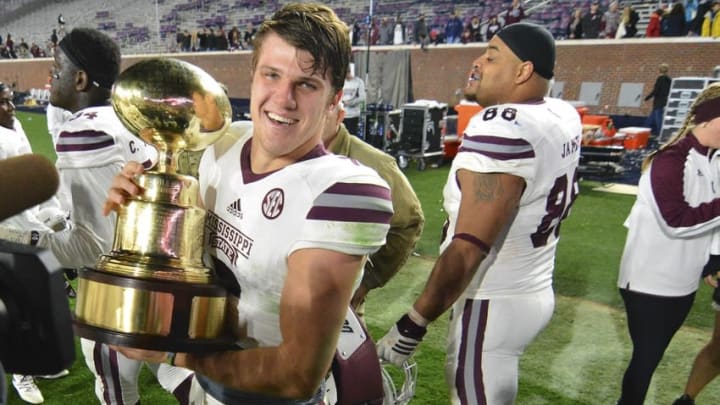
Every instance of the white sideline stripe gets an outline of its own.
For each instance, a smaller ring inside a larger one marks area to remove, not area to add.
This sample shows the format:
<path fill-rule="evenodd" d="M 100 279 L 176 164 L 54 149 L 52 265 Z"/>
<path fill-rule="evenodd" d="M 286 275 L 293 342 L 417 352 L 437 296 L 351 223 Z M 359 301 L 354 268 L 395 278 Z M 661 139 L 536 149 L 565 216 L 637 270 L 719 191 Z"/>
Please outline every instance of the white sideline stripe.
<path fill-rule="evenodd" d="M 633 195 L 637 195 L 638 190 L 638 186 L 634 185 L 621 184 L 617 183 L 608 183 L 594 188 L 591 190 L 597 191 L 614 193 L 618 194 Z"/>

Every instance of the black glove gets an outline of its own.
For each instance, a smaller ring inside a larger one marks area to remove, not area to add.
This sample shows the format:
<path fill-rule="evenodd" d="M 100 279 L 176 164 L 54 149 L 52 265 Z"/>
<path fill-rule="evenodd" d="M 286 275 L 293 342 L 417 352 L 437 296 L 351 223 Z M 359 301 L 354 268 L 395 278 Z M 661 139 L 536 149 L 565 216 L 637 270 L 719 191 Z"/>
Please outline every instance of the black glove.
<path fill-rule="evenodd" d="M 426 327 L 415 324 L 406 313 L 391 329 L 384 337 L 379 340 L 376 346 L 377 351 L 380 358 L 401 367 L 413 354 L 426 333 Z"/>
<path fill-rule="evenodd" d="M 708 260 L 703 269 L 701 277 L 704 278 L 709 275 L 713 275 L 720 271 L 720 255 L 710 255 Z"/>

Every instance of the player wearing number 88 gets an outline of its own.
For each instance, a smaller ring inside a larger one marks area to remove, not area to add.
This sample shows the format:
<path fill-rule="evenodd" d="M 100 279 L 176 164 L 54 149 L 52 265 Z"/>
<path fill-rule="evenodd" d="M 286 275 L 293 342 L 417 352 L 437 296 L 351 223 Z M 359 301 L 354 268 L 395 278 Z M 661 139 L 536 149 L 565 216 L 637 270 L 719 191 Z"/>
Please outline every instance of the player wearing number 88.
<path fill-rule="evenodd" d="M 573 107 L 563 101 L 544 97 L 553 74 L 555 48 L 553 39 L 547 30 L 534 24 L 518 23 L 506 27 L 489 42 L 487 51 L 478 59 L 476 101 L 487 107 L 471 119 L 444 189 L 444 207 L 448 215 L 441 253 L 423 291 L 412 307 L 378 344 L 378 352 L 385 359 L 397 364 L 411 356 L 424 334 L 426 325 L 452 306 L 446 372 L 452 402 L 458 404 L 513 404 L 516 399 L 519 357 L 526 347 L 550 320 L 554 307 L 552 277 L 560 224 L 567 215 L 578 191 L 576 174 L 582 128 L 579 116 Z"/>

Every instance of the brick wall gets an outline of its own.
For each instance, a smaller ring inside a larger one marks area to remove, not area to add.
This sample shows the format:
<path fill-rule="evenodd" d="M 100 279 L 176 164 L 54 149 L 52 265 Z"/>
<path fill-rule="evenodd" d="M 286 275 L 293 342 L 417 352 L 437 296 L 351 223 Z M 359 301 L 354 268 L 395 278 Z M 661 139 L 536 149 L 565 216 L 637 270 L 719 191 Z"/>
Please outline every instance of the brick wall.
<path fill-rule="evenodd" d="M 647 115 L 652 104 L 648 101 L 637 108 L 616 107 L 621 82 L 643 83 L 643 94 L 649 93 L 656 78 L 658 65 L 663 62 L 670 64 L 670 76 L 708 76 L 714 66 L 720 64 L 720 41 L 706 38 L 654 38 L 627 40 L 579 40 L 557 41 L 556 81 L 564 83 L 564 98 L 570 100 L 578 99 L 582 82 L 602 82 L 603 86 L 598 105 L 589 107 L 592 113 Z M 430 99 L 453 104 L 455 91 L 463 87 L 472 61 L 484 51 L 485 44 L 431 46 L 427 53 L 415 47 L 411 49 L 413 92 L 416 99 Z M 250 98 L 250 52 L 235 52 L 231 53 L 178 54 L 170 55 L 200 66 L 229 87 L 230 97 Z M 23 91 L 33 88 L 42 88 L 47 82 L 51 59 L 0 60 L 0 81 L 17 84 L 17 89 Z M 148 55 L 127 57 L 123 61 L 124 68 Z M 381 47 L 386 50 L 393 48 Z"/>

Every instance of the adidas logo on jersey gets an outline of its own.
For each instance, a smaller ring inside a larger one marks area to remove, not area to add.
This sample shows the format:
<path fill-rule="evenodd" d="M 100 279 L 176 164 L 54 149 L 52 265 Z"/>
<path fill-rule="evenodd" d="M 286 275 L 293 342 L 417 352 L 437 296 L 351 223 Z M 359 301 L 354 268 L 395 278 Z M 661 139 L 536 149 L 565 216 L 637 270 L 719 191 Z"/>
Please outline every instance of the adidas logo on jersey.
<path fill-rule="evenodd" d="M 244 218 L 243 217 L 241 206 L 241 199 L 239 198 L 234 202 L 227 207 L 226 211 L 232 215 L 240 219 Z"/>

